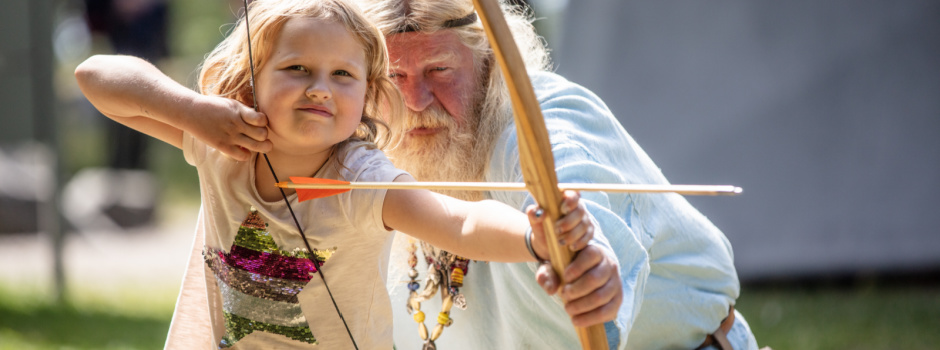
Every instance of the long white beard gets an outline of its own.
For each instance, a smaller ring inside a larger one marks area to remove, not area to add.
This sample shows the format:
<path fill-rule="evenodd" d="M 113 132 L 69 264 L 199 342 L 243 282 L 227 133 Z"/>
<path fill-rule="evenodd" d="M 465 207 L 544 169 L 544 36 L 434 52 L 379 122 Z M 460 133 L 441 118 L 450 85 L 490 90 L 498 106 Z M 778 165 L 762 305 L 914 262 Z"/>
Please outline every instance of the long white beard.
<path fill-rule="evenodd" d="M 387 152 L 395 165 L 399 168 L 407 171 L 419 181 L 482 181 L 491 148 L 489 144 L 481 144 L 480 140 L 488 140 L 492 137 L 484 138 L 478 137 L 479 132 L 488 128 L 480 128 L 479 114 L 470 115 L 465 124 L 459 127 L 451 116 L 439 108 L 431 108 L 418 113 L 409 111 L 400 124 L 394 126 L 394 132 L 404 133 L 416 127 L 435 128 L 443 128 L 442 132 L 428 136 L 403 136 L 401 143 Z M 483 198 L 482 193 L 465 191 L 440 191 L 444 194 L 466 200 L 479 200 Z"/>
<path fill-rule="evenodd" d="M 495 107 L 481 106 L 466 114 L 468 123 L 459 128 L 452 117 L 441 109 L 433 108 L 417 113 L 409 111 L 399 120 L 392 121 L 391 131 L 402 138 L 401 142 L 386 152 L 396 166 L 409 172 L 419 181 L 483 181 L 485 173 L 494 144 L 511 118 L 511 110 Z M 388 289 L 394 295 L 401 293 L 406 296 L 408 291 L 404 286 L 410 279 L 406 276 L 409 271 L 407 251 L 409 237 L 405 234 L 397 233 L 394 239 L 389 262 Z M 408 137 L 402 133 L 417 127 L 442 128 L 446 130 L 432 136 Z M 481 192 L 465 191 L 440 191 L 444 194 L 464 200 L 475 201 L 485 198 Z M 433 256 L 437 254 L 436 248 L 429 252 Z"/>

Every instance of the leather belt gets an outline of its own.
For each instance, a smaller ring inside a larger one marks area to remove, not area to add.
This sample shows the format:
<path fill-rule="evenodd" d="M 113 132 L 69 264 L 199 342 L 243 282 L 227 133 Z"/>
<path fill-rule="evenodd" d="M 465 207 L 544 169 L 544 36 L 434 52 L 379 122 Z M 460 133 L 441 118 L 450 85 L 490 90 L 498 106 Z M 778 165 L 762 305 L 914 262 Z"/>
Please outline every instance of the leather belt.
<path fill-rule="evenodd" d="M 729 315 L 722 321 L 717 330 L 707 336 L 705 340 L 696 350 L 702 349 L 708 346 L 713 345 L 721 350 L 734 350 L 727 339 L 727 335 L 734 323 L 735 316 L 733 305 L 729 307 Z"/>

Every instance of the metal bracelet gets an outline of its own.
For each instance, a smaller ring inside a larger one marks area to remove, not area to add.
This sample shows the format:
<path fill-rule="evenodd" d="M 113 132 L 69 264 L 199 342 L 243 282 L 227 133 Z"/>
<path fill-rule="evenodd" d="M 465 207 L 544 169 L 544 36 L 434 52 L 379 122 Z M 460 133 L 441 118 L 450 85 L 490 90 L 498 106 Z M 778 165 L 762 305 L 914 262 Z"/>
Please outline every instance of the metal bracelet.
<path fill-rule="evenodd" d="M 532 246 L 531 238 L 532 234 L 532 229 L 531 227 L 527 227 L 525 234 L 525 240 L 526 246 L 529 252 L 534 259 L 539 262 L 544 262 L 542 261 L 544 260 L 537 256 Z"/>

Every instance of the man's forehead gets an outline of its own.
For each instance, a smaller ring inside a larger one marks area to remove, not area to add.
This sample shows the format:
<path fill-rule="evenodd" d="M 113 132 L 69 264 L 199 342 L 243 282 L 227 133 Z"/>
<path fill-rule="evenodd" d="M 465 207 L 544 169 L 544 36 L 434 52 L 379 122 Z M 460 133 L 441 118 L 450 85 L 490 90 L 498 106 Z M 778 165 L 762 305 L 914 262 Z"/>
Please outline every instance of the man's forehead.
<path fill-rule="evenodd" d="M 446 30 L 442 30 L 434 33 L 426 33 L 416 32 L 396 34 L 389 36 L 387 44 L 392 61 L 392 67 L 401 64 L 428 63 L 454 60 L 459 58 L 459 52 L 469 49 L 457 38 L 456 35 Z M 407 59 L 407 63 L 402 61 Z"/>

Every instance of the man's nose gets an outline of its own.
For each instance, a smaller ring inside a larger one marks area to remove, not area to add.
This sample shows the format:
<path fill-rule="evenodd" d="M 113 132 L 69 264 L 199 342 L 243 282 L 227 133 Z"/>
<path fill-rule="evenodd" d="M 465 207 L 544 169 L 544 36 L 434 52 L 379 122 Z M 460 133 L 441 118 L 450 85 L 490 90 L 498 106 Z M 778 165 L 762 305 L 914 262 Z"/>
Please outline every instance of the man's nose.
<path fill-rule="evenodd" d="M 408 82 L 400 87 L 405 103 L 406 107 L 415 112 L 420 112 L 427 108 L 432 103 L 434 98 L 430 86 L 423 80 L 417 80 Z"/>

